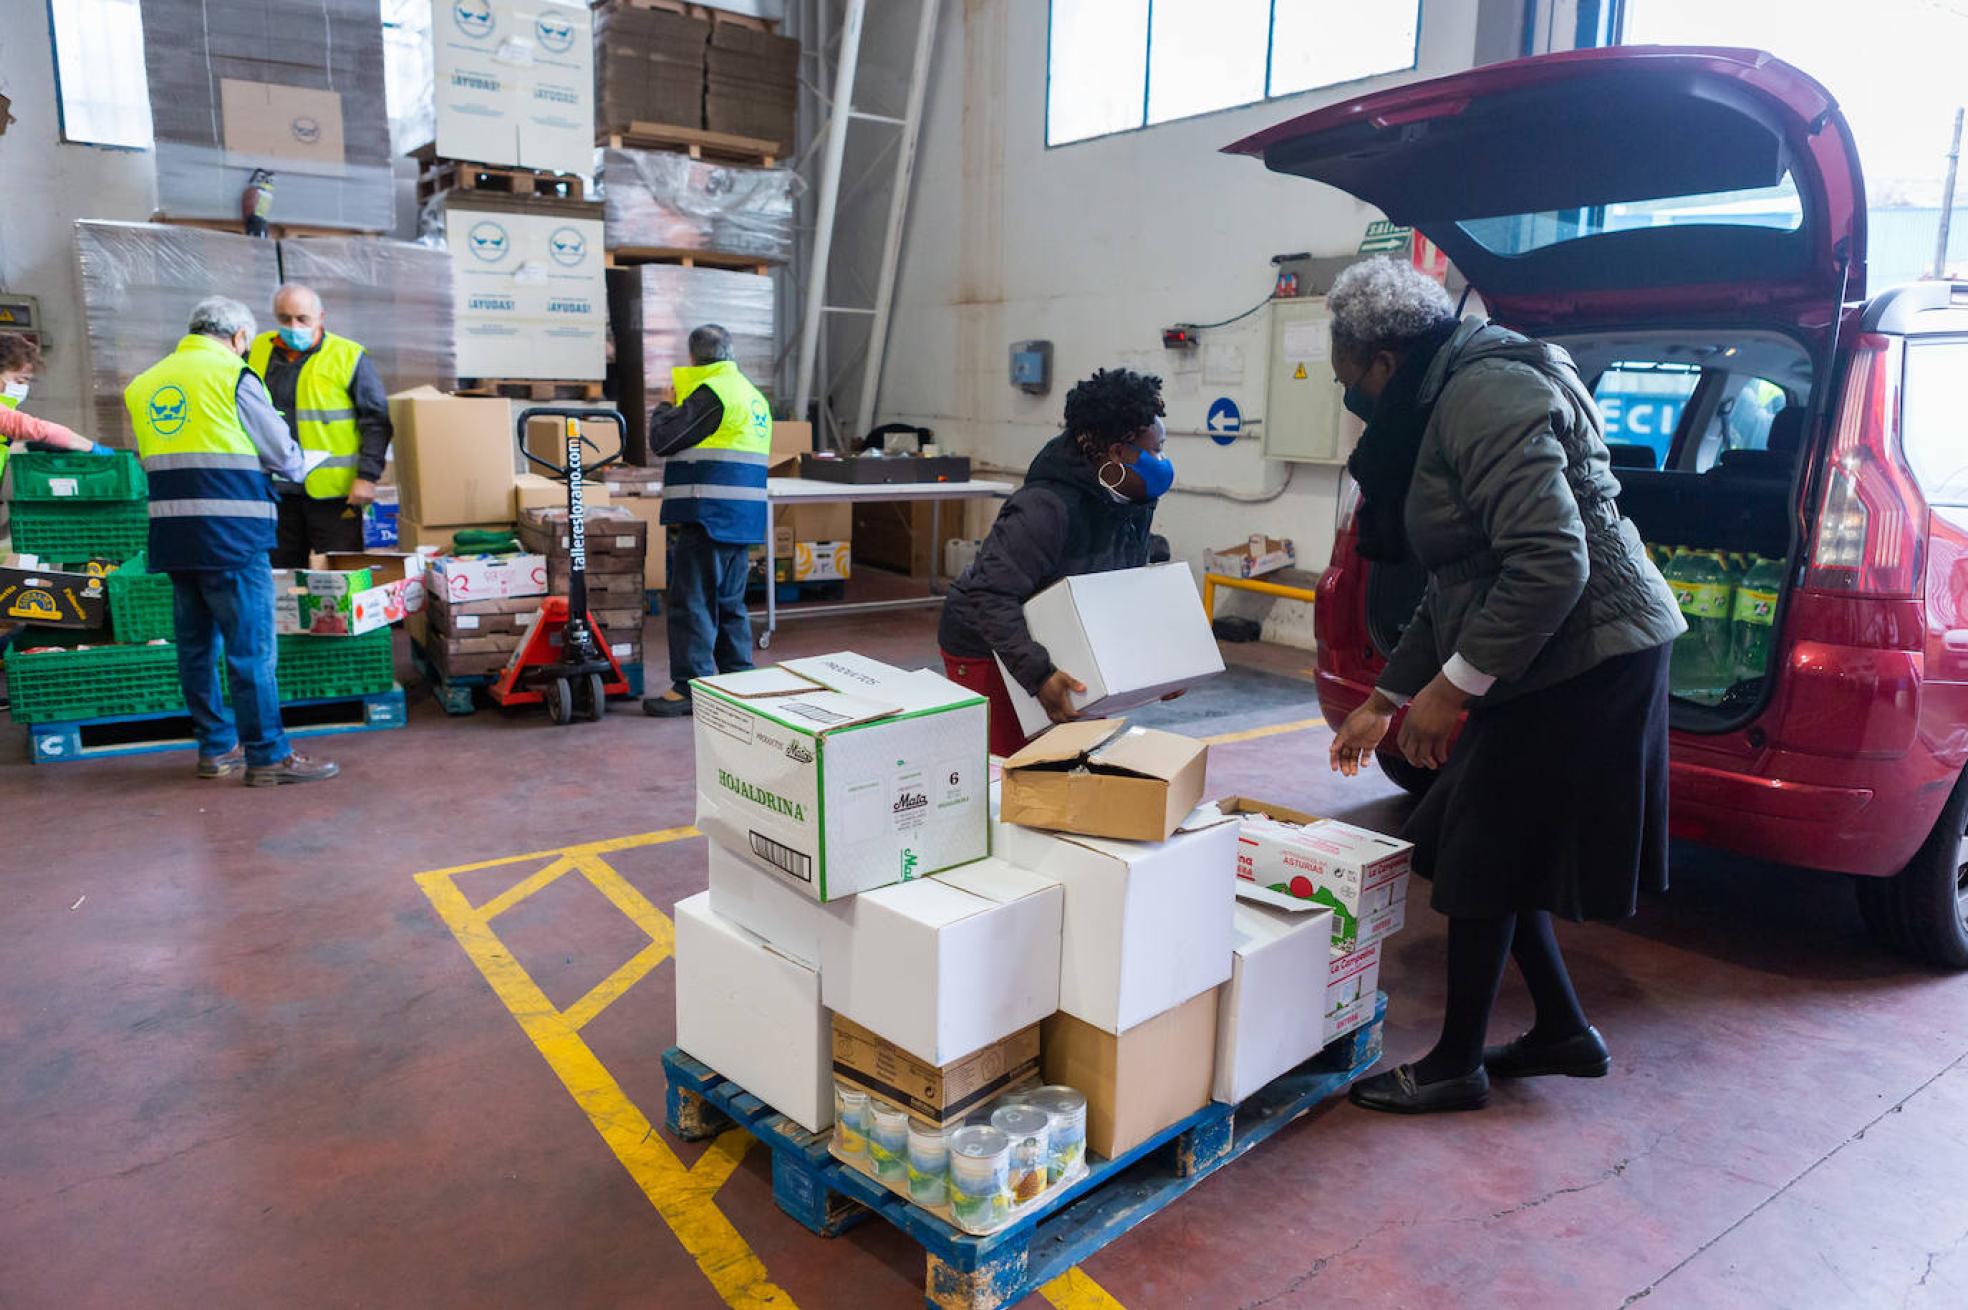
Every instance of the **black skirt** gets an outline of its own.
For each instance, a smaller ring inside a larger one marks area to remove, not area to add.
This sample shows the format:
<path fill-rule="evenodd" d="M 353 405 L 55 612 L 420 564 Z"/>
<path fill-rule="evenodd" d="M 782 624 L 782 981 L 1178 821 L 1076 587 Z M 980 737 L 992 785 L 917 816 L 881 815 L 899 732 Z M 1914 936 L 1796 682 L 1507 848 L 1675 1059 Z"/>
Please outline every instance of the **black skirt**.
<path fill-rule="evenodd" d="M 1670 645 L 1610 659 L 1560 684 L 1471 713 L 1446 766 L 1407 824 L 1404 835 L 1415 843 L 1414 868 L 1433 881 L 1431 906 L 1448 916 L 1496 917 L 1524 910 L 1544 910 L 1571 920 L 1624 918 L 1634 914 L 1639 890 L 1665 890 L 1668 870 L 1668 673 Z"/>

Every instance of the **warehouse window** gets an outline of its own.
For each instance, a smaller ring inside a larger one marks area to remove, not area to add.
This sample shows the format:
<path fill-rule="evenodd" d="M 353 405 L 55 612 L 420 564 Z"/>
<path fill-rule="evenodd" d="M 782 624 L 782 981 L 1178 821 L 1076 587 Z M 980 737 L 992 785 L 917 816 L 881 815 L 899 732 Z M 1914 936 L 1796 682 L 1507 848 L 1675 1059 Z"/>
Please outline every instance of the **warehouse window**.
<path fill-rule="evenodd" d="M 1420 0 L 1370 5 L 1342 4 L 1329 0 L 1051 0 L 1046 132 L 1051 147 L 1415 67 L 1420 19 Z"/>
<path fill-rule="evenodd" d="M 49 0 L 63 140 L 74 143 L 145 149 L 153 144 L 139 0 Z"/>

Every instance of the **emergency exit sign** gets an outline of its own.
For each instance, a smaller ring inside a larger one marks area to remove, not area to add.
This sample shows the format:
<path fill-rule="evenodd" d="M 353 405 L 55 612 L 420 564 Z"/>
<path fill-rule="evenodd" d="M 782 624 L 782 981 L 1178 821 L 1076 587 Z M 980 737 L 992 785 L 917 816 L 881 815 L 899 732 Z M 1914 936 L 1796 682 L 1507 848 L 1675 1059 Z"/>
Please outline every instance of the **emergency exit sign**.
<path fill-rule="evenodd" d="M 1407 251 L 1411 245 L 1413 232 L 1410 227 L 1395 224 L 1387 220 L 1376 220 L 1369 223 L 1358 249 L 1357 254 L 1395 253 Z"/>

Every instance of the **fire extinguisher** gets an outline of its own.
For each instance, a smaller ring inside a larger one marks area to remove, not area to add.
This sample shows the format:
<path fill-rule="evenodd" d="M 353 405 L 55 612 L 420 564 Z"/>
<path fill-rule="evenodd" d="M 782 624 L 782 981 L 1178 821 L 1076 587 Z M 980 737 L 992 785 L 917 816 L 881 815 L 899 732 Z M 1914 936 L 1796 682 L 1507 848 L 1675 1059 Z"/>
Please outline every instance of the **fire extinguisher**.
<path fill-rule="evenodd" d="M 263 238 L 267 237 L 274 190 L 273 173 L 268 170 L 256 168 L 242 194 L 241 201 L 242 215 L 246 236 Z"/>

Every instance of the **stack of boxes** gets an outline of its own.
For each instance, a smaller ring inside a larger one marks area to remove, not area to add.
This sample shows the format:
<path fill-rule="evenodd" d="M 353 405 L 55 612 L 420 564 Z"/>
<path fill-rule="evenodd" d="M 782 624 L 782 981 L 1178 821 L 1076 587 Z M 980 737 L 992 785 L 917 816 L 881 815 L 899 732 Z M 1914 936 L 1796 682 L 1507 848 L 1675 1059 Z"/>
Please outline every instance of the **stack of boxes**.
<path fill-rule="evenodd" d="M 607 248 L 613 251 L 699 252 L 782 263 L 791 257 L 793 230 L 793 171 L 785 168 L 740 166 L 695 159 L 683 153 L 606 147 L 597 151 L 597 177 L 603 188 Z"/>
<path fill-rule="evenodd" d="M 461 0 L 434 6 L 435 88 L 435 155 L 441 158 L 564 174 L 588 172 L 593 139 L 595 41 L 589 7 L 580 0 Z"/>
<path fill-rule="evenodd" d="M 624 665 L 640 665 L 643 659 L 642 629 L 646 603 L 643 567 L 650 525 L 623 509 L 589 502 L 585 510 L 585 581 L 589 608 L 613 657 Z M 563 507 L 528 507 L 518 517 L 518 533 L 523 549 L 545 557 L 548 590 L 555 595 L 568 595 L 571 541 L 567 510 Z"/>
<path fill-rule="evenodd" d="M 422 645 L 428 660 L 448 680 L 494 675 L 503 669 L 520 646 L 547 590 L 544 562 L 538 555 L 507 560 L 442 557 L 433 562 L 427 592 L 426 632 Z"/>
<path fill-rule="evenodd" d="M 733 357 L 741 372 L 769 395 L 776 362 L 776 300 L 772 276 L 719 268 L 652 264 L 607 270 L 608 308 L 615 340 L 614 375 L 618 405 L 630 425 L 629 459 L 641 463 L 647 456 L 647 414 L 659 397 L 671 391 L 671 369 L 689 364 L 688 333 L 703 323 L 717 323 L 732 333 Z"/>
<path fill-rule="evenodd" d="M 610 2 L 597 8 L 594 15 L 595 125 L 598 133 L 627 128 L 636 123 L 690 126 L 701 125 L 705 84 L 705 52 L 711 36 L 709 21 L 664 9 Z"/>
<path fill-rule="evenodd" d="M 514 520 L 515 448 L 511 408 L 505 399 L 450 396 L 429 387 L 418 387 L 390 396 L 395 471 L 398 494 L 398 538 L 401 549 L 410 552 L 422 547 L 450 550 L 457 532 L 465 530 L 510 531 Z"/>
<path fill-rule="evenodd" d="M 713 26 L 706 54 L 704 112 L 705 126 L 713 131 L 783 143 L 793 142 L 796 115 L 799 48 L 797 41 L 736 23 L 719 22 Z"/>
<path fill-rule="evenodd" d="M 649 592 L 662 591 L 666 585 L 666 533 L 660 522 L 661 508 L 661 468 L 622 463 L 610 466 L 603 471 L 601 484 L 616 507 L 642 521 L 646 526 L 647 543 L 643 563 L 644 588 Z"/>

